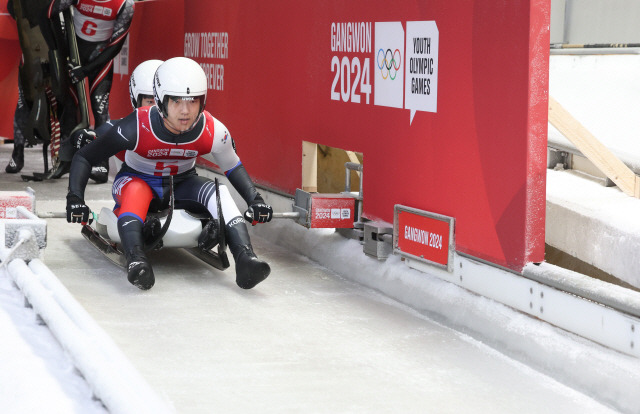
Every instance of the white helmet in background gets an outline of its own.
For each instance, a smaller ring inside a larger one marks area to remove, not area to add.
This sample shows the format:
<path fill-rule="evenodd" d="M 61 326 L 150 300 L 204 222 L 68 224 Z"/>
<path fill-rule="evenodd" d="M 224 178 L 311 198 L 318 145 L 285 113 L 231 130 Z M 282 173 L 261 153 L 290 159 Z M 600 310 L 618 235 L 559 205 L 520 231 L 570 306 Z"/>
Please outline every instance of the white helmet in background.
<path fill-rule="evenodd" d="M 130 98 L 134 109 L 140 107 L 144 97 L 149 97 L 153 99 L 154 95 L 153 88 L 153 80 L 156 70 L 164 62 L 161 60 L 147 60 L 138 65 L 130 76 L 129 85 Z"/>
<path fill-rule="evenodd" d="M 198 63 L 191 59 L 183 57 L 176 57 L 168 60 L 161 64 L 156 71 L 153 84 L 155 102 L 163 116 L 167 118 L 167 105 L 169 97 L 188 97 L 200 99 L 200 108 L 199 115 L 203 111 L 206 103 L 207 85 L 207 79 L 204 71 Z"/>

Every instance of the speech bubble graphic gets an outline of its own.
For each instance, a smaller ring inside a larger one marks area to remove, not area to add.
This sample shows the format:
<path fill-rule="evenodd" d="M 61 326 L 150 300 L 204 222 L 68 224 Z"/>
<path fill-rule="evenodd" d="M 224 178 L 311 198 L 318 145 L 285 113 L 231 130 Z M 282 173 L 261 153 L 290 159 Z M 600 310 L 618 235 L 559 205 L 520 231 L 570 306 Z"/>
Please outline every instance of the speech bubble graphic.
<path fill-rule="evenodd" d="M 410 125 L 417 111 L 437 112 L 438 49 L 439 39 L 439 32 L 435 21 L 408 21 L 406 25 L 405 78 L 405 109 L 410 109 Z"/>

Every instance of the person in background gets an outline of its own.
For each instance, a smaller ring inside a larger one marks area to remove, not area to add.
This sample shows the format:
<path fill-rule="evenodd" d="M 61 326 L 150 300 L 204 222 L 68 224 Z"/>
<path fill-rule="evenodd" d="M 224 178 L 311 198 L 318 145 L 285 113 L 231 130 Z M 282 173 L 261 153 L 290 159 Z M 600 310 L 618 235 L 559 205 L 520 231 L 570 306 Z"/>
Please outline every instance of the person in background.
<path fill-rule="evenodd" d="M 129 81 L 129 93 L 133 109 L 134 110 L 140 107 L 150 106 L 155 104 L 153 93 L 153 78 L 158 67 L 164 61 L 154 59 L 145 61 L 138 65 L 131 74 Z M 109 120 L 99 127 L 95 131 L 87 128 L 76 131 L 71 137 L 71 141 L 74 149 L 74 153 L 85 145 L 94 140 L 98 136 L 102 136 L 112 127 L 118 124 L 119 120 Z M 124 160 L 124 151 L 115 155 L 115 159 L 116 170 L 119 170 Z M 95 179 L 96 175 L 96 168 L 92 166 L 92 173 L 89 178 Z M 106 182 L 108 177 L 105 177 L 103 181 L 98 182 Z M 109 174 L 107 169 L 104 174 Z"/>
<path fill-rule="evenodd" d="M 27 126 L 29 114 L 29 111 L 26 105 L 21 76 L 19 70 L 18 77 L 18 99 L 14 115 L 13 127 L 14 135 L 14 148 L 10 159 L 4 170 L 8 173 L 14 174 L 21 171 L 24 165 L 24 156 L 25 140 L 24 131 Z M 13 4 L 13 0 L 9 0 L 7 3 L 7 10 L 11 17 L 15 20 L 16 18 Z M 22 65 L 23 61 L 21 60 L 20 64 Z"/>
<path fill-rule="evenodd" d="M 70 8 L 74 9 L 73 17 L 79 54 L 82 65 L 69 68 L 69 76 L 72 83 L 76 84 L 88 77 L 89 83 L 89 92 L 96 130 L 109 120 L 109 98 L 113 76 L 113 60 L 120 51 L 128 34 L 134 13 L 134 0 L 52 0 L 47 13 L 49 20 L 55 14 Z M 65 126 L 62 126 L 63 136 L 59 165 L 51 174 L 49 178 L 59 178 L 68 172 L 73 151 L 68 149 L 72 144 L 68 137 L 64 136 Z M 98 182 L 106 182 L 108 174 L 108 161 L 94 167 L 94 179 Z M 50 33 L 43 36 L 53 43 L 54 36 Z M 49 48 L 55 48 L 54 44 L 49 44 Z"/>

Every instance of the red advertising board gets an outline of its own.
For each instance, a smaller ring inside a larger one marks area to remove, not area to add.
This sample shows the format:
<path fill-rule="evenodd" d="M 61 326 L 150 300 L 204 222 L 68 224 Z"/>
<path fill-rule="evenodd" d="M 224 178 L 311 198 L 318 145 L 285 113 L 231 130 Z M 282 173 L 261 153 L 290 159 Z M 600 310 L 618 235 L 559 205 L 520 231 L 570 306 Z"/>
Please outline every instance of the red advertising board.
<path fill-rule="evenodd" d="M 136 3 L 136 13 L 130 35 L 130 70 L 145 59 L 184 55 L 200 62 L 208 78 L 207 109 L 228 127 L 244 165 L 257 183 L 293 195 L 302 183 L 302 141 L 359 152 L 364 156 L 363 218 L 392 222 L 395 204 L 404 204 L 456 218 L 456 250 L 520 272 L 526 263 L 544 261 L 544 234 L 550 2 L 546 0 L 501 1 L 487 0 L 397 0 L 390 9 L 388 1 L 370 0 L 303 2 L 293 0 L 212 2 L 208 0 L 159 0 Z M 129 77 L 115 75 L 110 115 L 116 118 L 129 112 L 126 83 Z M 160 21 L 162 31 L 147 29 Z"/>
<path fill-rule="evenodd" d="M 302 184 L 302 140 L 364 154 L 363 218 L 392 222 L 394 204 L 401 203 L 456 218 L 456 250 L 519 271 L 526 263 L 544 261 L 544 233 L 549 22 L 549 1 L 437 0 L 422 2 L 400 0 L 392 4 L 378 0 L 308 2 L 276 0 L 270 2 L 185 0 L 184 19 L 183 53 L 203 65 L 209 81 L 207 109 L 228 127 L 243 163 L 257 183 L 292 195 Z"/>
<path fill-rule="evenodd" d="M 353 228 L 355 219 L 354 213 L 355 209 L 355 200 L 352 196 L 337 194 L 311 194 L 311 201 L 310 224 L 310 228 Z"/>
<path fill-rule="evenodd" d="M 394 233 L 394 248 L 399 254 L 437 265 L 451 270 L 451 263 L 454 244 L 454 218 L 447 217 L 402 206 L 396 204 L 395 208 Z"/>

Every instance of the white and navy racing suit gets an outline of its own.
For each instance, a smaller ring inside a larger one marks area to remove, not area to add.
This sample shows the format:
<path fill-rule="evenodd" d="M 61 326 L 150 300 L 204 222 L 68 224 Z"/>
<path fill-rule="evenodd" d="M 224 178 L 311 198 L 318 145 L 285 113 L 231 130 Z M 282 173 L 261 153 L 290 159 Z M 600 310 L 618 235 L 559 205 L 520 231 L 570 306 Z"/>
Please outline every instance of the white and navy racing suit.
<path fill-rule="evenodd" d="M 173 176 L 175 207 L 198 212 L 209 212 L 213 218 L 217 218 L 217 208 L 214 182 L 210 179 L 198 176 L 195 170 L 196 157 L 205 156 L 212 159 L 224 172 L 231 183 L 248 205 L 258 202 L 264 202 L 256 189 L 235 150 L 235 145 L 226 127 L 205 110 L 190 131 L 180 134 L 174 134 L 165 128 L 157 106 L 139 108 L 118 122 L 104 134 L 80 149 L 74 157 L 69 179 L 69 192 L 84 200 L 84 192 L 92 166 L 120 152 L 125 151 L 125 162 L 115 178 L 112 191 L 116 206 L 114 210 L 119 217 L 130 215 L 144 222 L 150 203 L 152 209 L 163 209 L 168 203 L 169 176 Z M 223 215 L 226 223 L 242 216 L 227 189 L 222 184 L 220 189 Z M 150 191 L 144 190 L 145 186 L 141 182 L 145 182 Z M 136 187 L 136 192 L 127 190 Z"/>

